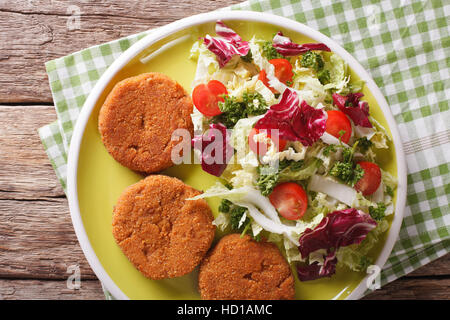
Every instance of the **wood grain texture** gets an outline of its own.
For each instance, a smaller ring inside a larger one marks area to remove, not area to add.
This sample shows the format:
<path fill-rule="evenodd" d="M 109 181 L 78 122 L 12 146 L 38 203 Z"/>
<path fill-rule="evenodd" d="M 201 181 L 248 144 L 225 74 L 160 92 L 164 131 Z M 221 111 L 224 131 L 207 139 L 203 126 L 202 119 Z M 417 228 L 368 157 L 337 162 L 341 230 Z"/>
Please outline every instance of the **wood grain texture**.
<path fill-rule="evenodd" d="M 35 106 L 0 106 L 0 180 L 0 278 L 18 278 L 61 279 L 67 278 L 67 267 L 73 265 L 79 265 L 82 276 L 95 280 L 95 276 L 90 268 L 81 251 L 72 226 L 66 198 L 45 153 L 37 132 L 38 128 L 56 119 L 53 106 Z"/>
<path fill-rule="evenodd" d="M 56 281 L 52 280 L 48 281 L 36 280 L 16 280 L 0 279 L 0 300 L 15 300 L 19 299 L 24 300 L 38 300 L 42 299 L 51 300 L 104 300 L 104 296 L 101 285 L 99 281 L 85 280 L 81 280 L 80 287 L 79 289 L 68 289 L 66 281 Z"/>
<path fill-rule="evenodd" d="M 402 278 L 391 283 L 378 290 L 375 291 L 363 299 L 370 300 L 409 300 L 413 299 L 426 300 L 450 300 L 450 279 L 448 278 L 437 279 L 419 278 Z"/>
<path fill-rule="evenodd" d="M 56 119 L 44 66 L 45 61 L 97 44 L 162 25 L 190 15 L 215 9 L 240 1 L 200 1 L 191 0 L 169 1 L 140 1 L 136 0 L 98 1 L 79 0 L 70 2 L 81 10 L 81 29 L 72 31 L 67 29 L 69 3 L 64 1 L 48 0 L 30 0 L 26 1 L 0 1 L 0 62 L 2 69 L 0 76 L 0 299 L 104 299 L 103 292 L 99 283 L 84 257 L 73 230 L 66 199 L 40 142 L 37 132 L 38 128 Z M 449 299 L 450 254 L 376 291 L 366 298 L 372 299 Z M 66 281 L 69 275 L 67 268 L 73 265 L 80 266 L 82 282 L 81 290 L 67 290 Z"/>
<path fill-rule="evenodd" d="M 52 197 L 60 197 L 65 195 L 58 181 L 38 136 L 38 128 L 57 119 L 53 106 L 46 106 L 34 105 L 32 106 L 0 106 L 0 199 L 31 200 Z"/>
<path fill-rule="evenodd" d="M 66 199 L 62 197 L 44 200 L 0 200 L 0 278 L 25 278 L 48 279 L 67 279 L 67 268 L 74 265 L 79 266 L 82 276 L 91 279 L 96 279 L 84 257 L 77 240 L 71 222 Z"/>
<path fill-rule="evenodd" d="M 2 37 L 0 44 L 0 62 L 3 68 L 0 74 L 0 103 L 35 102 L 51 102 L 52 98 L 47 82 L 44 63 L 51 60 L 96 44 L 100 44 L 166 24 L 188 16 L 221 8 L 242 1 L 236 0 L 199 1 L 193 0 L 161 1 L 122 0 L 118 1 L 96 1 L 74 0 L 69 1 L 40 0 L 19 1 L 0 1 L 0 33 Z M 80 13 L 80 29 L 70 30 L 67 26 L 75 20 L 70 18 L 78 9 Z"/>
<path fill-rule="evenodd" d="M 448 254 L 414 271 L 406 276 L 413 277 L 431 277 L 450 276 L 450 254 Z"/>
<path fill-rule="evenodd" d="M 100 300 L 105 299 L 100 282 L 91 280 L 81 280 L 80 285 L 80 289 L 68 289 L 66 280 L 57 281 L 55 280 L 18 280 L 0 279 L 0 300 L 31 299 L 47 299 L 58 300 L 69 299 L 76 300 L 80 299 L 87 300 Z M 364 300 L 408 300 L 412 299 L 429 300 L 450 300 L 450 279 L 434 279 L 406 278 L 387 285 L 381 289 L 375 291 L 364 298 Z"/>

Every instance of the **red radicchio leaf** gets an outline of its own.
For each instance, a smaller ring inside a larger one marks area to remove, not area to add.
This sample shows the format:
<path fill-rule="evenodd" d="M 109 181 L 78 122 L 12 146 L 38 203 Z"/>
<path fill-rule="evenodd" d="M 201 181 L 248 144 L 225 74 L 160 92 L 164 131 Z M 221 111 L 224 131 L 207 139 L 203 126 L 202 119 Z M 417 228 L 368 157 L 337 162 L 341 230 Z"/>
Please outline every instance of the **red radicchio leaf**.
<path fill-rule="evenodd" d="M 377 226 L 377 222 L 367 214 L 354 208 L 344 210 L 336 211 L 329 214 L 313 229 L 306 229 L 304 233 L 299 240 L 299 251 L 304 259 L 311 253 L 322 248 L 328 251 L 323 266 L 319 266 L 314 263 L 308 266 L 299 266 L 299 278 L 302 277 L 307 280 L 311 280 L 327 276 L 334 274 L 337 261 L 335 255 L 337 248 L 355 244 L 359 244 L 367 235 L 372 230 Z"/>
<path fill-rule="evenodd" d="M 191 142 L 194 148 L 202 152 L 201 161 L 202 169 L 206 172 L 218 177 L 221 176 L 233 154 L 234 149 L 228 144 L 228 136 L 227 129 L 222 123 L 214 123 L 209 126 L 210 130 L 206 133 L 202 135 L 195 135 Z M 215 152 L 217 147 L 221 148 L 222 154 L 216 156 Z"/>
<path fill-rule="evenodd" d="M 303 100 L 300 106 L 301 110 L 302 117 L 294 120 L 294 130 L 296 130 L 298 136 L 302 137 L 301 141 L 304 146 L 310 146 L 322 136 L 325 131 L 326 127 L 326 122 L 327 116 L 325 112 L 321 109 L 316 109 L 308 105 L 306 101 Z"/>
<path fill-rule="evenodd" d="M 298 266 L 297 269 L 298 277 L 300 281 L 307 281 L 325 277 L 331 277 L 335 273 L 336 269 L 337 260 L 335 252 L 331 252 L 325 257 L 324 262 L 322 266 L 315 262 L 312 264 L 304 266 Z"/>
<path fill-rule="evenodd" d="M 291 39 L 283 35 L 281 31 L 274 36 L 273 41 L 273 46 L 277 51 L 279 53 L 284 56 L 296 56 L 304 53 L 311 50 L 331 51 L 324 43 L 319 43 L 297 44 L 291 41 Z"/>
<path fill-rule="evenodd" d="M 304 101 L 299 106 L 299 99 L 297 93 L 289 89 L 286 89 L 279 103 L 271 106 L 265 115 L 255 124 L 255 128 L 260 129 L 279 129 L 279 138 L 292 141 L 299 141 L 306 146 L 310 146 L 322 136 L 326 128 L 326 114 L 323 110 L 314 108 L 310 106 Z"/>
<path fill-rule="evenodd" d="M 215 30 L 217 35 L 222 37 L 234 43 L 238 43 L 242 42 L 242 38 L 233 30 L 223 23 L 222 21 L 218 20 L 216 23 Z"/>
<path fill-rule="evenodd" d="M 246 56 L 250 48 L 248 42 L 242 40 L 242 38 L 235 32 L 221 21 L 216 21 L 216 34 L 221 37 L 211 37 L 210 35 L 206 35 L 204 39 L 204 43 L 208 50 L 209 50 L 215 54 L 221 68 L 225 66 L 228 61 L 235 55 Z"/>
<path fill-rule="evenodd" d="M 364 127 L 372 128 L 372 125 L 368 119 L 369 115 L 369 104 L 365 101 L 360 101 L 360 98 L 364 95 L 361 93 L 351 93 L 346 96 L 344 96 L 334 93 L 332 96 L 335 105 L 337 105 L 339 109 L 352 119 L 355 125 L 358 125 Z"/>
<path fill-rule="evenodd" d="M 353 244 L 359 244 L 366 236 L 368 232 L 375 228 L 377 224 L 375 220 L 371 218 L 368 214 L 353 208 L 333 212 L 324 217 L 317 227 L 312 230 L 308 228 L 299 239 L 299 250 L 303 257 L 307 257 L 312 252 L 321 249 L 329 250 L 332 248 L 336 249 L 342 246 L 347 246 Z"/>

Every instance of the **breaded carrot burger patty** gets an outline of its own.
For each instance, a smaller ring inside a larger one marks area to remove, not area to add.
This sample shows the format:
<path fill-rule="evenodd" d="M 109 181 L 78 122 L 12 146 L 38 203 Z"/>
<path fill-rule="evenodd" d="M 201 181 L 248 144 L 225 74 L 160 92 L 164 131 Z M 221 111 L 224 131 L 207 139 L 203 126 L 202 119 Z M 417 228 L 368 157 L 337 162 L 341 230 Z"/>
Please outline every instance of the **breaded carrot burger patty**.
<path fill-rule="evenodd" d="M 210 247 L 214 237 L 215 227 L 212 223 L 213 217 L 210 208 L 204 199 L 192 201 L 186 199 L 197 195 L 201 193 L 176 178 L 160 175 L 151 175 L 127 188 L 119 198 L 115 207 L 112 224 L 113 228 L 113 236 L 123 252 L 139 271 L 149 278 L 158 279 L 178 277 L 191 272 L 200 262 Z"/>
<path fill-rule="evenodd" d="M 172 166 L 171 151 L 178 141 L 171 141 L 172 132 L 177 128 L 187 129 L 192 136 L 193 127 L 190 115 L 193 109 L 192 100 L 182 86 L 165 75 L 158 73 L 146 73 L 134 77 L 128 78 L 116 84 L 108 96 L 100 111 L 98 124 L 103 143 L 108 151 L 116 161 L 133 170 L 148 173 L 157 172 Z"/>
<path fill-rule="evenodd" d="M 202 299 L 233 300 L 258 300 L 293 299 L 295 294 L 294 279 L 289 265 L 281 254 L 278 248 L 273 244 L 265 241 L 257 242 L 253 240 L 247 235 L 241 238 L 240 234 L 231 234 L 222 238 L 217 244 L 207 255 L 200 265 L 199 280 L 199 287 Z"/>

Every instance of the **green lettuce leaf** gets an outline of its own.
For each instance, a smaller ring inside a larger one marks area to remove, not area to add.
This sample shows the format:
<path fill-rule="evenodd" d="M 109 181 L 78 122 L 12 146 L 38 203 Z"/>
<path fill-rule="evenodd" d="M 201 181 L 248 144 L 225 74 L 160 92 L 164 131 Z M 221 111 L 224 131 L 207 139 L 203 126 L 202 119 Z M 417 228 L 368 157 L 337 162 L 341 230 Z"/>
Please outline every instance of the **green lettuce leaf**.
<path fill-rule="evenodd" d="M 334 53 L 324 53 L 325 56 L 328 57 L 328 62 L 326 59 L 325 65 L 325 69 L 329 70 L 330 74 L 329 80 L 330 82 L 323 87 L 326 89 L 332 89 L 337 92 L 341 92 L 346 89 L 347 85 L 349 81 L 349 77 L 347 76 L 348 66 L 347 64 L 341 57 Z"/>
<path fill-rule="evenodd" d="M 378 224 L 376 228 L 369 232 L 365 239 L 358 245 L 353 245 L 345 247 L 340 247 L 337 251 L 336 255 L 338 260 L 338 265 L 347 266 L 351 270 L 359 272 L 361 271 L 365 271 L 368 266 L 374 262 L 368 255 L 370 251 L 379 241 L 384 232 L 389 228 L 389 223 L 385 220 L 381 220 Z"/>

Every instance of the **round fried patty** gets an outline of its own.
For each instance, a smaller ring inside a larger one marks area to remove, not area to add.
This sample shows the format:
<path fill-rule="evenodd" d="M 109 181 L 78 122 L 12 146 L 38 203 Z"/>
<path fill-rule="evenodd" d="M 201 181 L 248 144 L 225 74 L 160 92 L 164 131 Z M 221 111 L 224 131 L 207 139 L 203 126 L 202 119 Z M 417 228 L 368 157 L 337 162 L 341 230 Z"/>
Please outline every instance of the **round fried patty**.
<path fill-rule="evenodd" d="M 143 180 L 127 188 L 119 198 L 114 210 L 112 225 L 114 238 L 124 253 L 137 269 L 147 277 L 153 279 L 159 279 L 177 277 L 191 272 L 200 262 L 210 247 L 214 237 L 215 227 L 212 223 L 213 217 L 209 206 L 203 199 L 193 201 L 184 199 L 197 195 L 201 193 L 177 179 L 161 175 L 151 175 Z"/>
<path fill-rule="evenodd" d="M 240 234 L 231 234 L 222 238 L 218 243 L 207 255 L 201 264 L 199 275 L 199 287 L 202 299 L 227 300 L 258 300 L 293 299 L 295 294 L 294 279 L 289 265 L 281 254 L 278 248 L 273 244 L 265 241 L 257 242 L 253 240 L 247 235 L 241 238 Z"/>
<path fill-rule="evenodd" d="M 178 140 L 171 141 L 172 132 L 178 128 L 187 129 L 192 136 L 193 127 L 190 115 L 193 109 L 193 105 L 191 99 L 182 86 L 165 75 L 158 73 L 147 73 L 128 78 L 116 84 L 104 103 L 100 111 L 98 124 L 103 143 L 112 157 L 124 166 L 136 171 L 148 173 L 157 172 L 172 166 L 171 153 L 174 146 L 178 144 Z"/>

